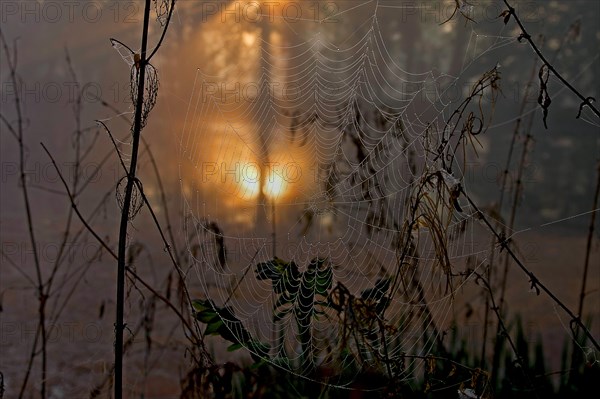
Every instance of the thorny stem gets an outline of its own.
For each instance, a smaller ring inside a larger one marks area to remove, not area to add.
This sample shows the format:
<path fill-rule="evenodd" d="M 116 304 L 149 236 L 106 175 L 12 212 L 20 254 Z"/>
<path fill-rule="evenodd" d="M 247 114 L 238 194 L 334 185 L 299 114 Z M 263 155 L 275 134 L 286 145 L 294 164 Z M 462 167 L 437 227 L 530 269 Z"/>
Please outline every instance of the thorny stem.
<path fill-rule="evenodd" d="M 509 231 L 513 229 L 517 210 L 523 187 L 522 179 L 525 168 L 525 163 L 529 149 L 529 144 L 533 139 L 531 132 L 535 113 L 529 114 L 529 123 L 526 132 L 525 140 L 522 146 L 521 158 L 519 164 L 508 226 Z M 537 67 L 537 60 L 535 60 L 532 69 L 530 78 L 525 91 L 517 121 L 514 130 L 510 148 L 502 180 L 501 192 L 498 207 L 498 211 L 501 215 L 504 201 L 504 195 L 506 191 L 508 173 L 515 144 L 516 138 L 520 136 L 520 131 L 523 115 L 532 83 L 535 76 L 535 71 Z M 499 321 L 496 329 L 497 333 L 492 362 L 492 386 L 496 385 L 498 375 L 497 371 L 499 366 L 503 342 L 501 335 L 501 326 Z M 505 299 L 506 287 L 510 265 L 510 260 L 509 256 L 505 256 L 500 285 L 500 297 L 498 309 L 498 313 L 502 315 Z M 502 231 L 505 231 L 504 227 L 501 227 Z M 490 269 L 490 281 L 492 275 Z M 488 313 L 486 308 L 486 314 Z"/>
<path fill-rule="evenodd" d="M 466 198 L 472 208 L 476 211 L 478 216 L 497 239 L 501 248 L 506 250 L 509 255 L 519 267 L 530 279 L 531 286 L 537 290 L 541 290 L 545 293 L 561 308 L 571 317 L 571 322 L 581 328 L 597 350 L 600 351 L 600 346 L 591 333 L 578 316 L 577 316 L 553 293 L 529 270 L 526 268 L 517 256 L 511 249 L 506 239 L 499 233 L 495 229 L 488 219 L 467 194 L 461 186 L 460 191 Z"/>
<path fill-rule="evenodd" d="M 516 186 L 514 190 L 513 199 L 508 227 L 509 231 L 513 229 L 517 211 L 523 188 L 523 173 L 526 168 L 525 164 L 529 148 L 529 144 L 533 139 L 531 132 L 531 126 L 533 122 L 533 113 L 531 113 L 529 121 L 530 123 L 527 132 L 525 140 L 523 144 L 519 168 L 517 174 Z M 508 278 L 508 274 L 510 263 L 508 257 L 505 258 L 502 280 L 501 283 L 501 293 L 499 306 L 502 313 L 502 311 L 505 299 L 506 286 Z"/>
<path fill-rule="evenodd" d="M 555 76 L 572 92 L 582 101 L 579 108 L 580 114 L 584 106 L 588 106 L 596 116 L 600 118 L 600 111 L 593 105 L 594 97 L 585 97 L 572 85 L 556 71 L 556 70 L 546 58 L 535 43 L 519 18 L 515 9 L 511 6 L 507 0 L 503 0 L 508 8 L 508 12 L 512 15 L 522 32 L 520 38 L 527 40 L 533 50 Z"/>

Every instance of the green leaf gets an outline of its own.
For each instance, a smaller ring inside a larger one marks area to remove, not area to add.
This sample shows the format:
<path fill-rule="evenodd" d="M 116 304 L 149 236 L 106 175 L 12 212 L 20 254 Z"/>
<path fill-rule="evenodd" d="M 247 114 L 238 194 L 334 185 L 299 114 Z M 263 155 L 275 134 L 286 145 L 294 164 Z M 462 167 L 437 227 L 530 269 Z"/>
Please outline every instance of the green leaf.
<path fill-rule="evenodd" d="M 205 335 L 213 335 L 218 334 L 224 339 L 233 343 L 228 348 L 229 351 L 236 350 L 246 345 L 252 352 L 252 357 L 255 362 L 260 362 L 262 357 L 267 357 L 270 350 L 269 346 L 254 340 L 249 332 L 235 315 L 231 307 L 218 308 L 211 300 L 193 300 L 193 307 L 195 311 L 195 317 L 200 321 L 208 325 L 205 330 Z"/>
<path fill-rule="evenodd" d="M 235 343 L 227 347 L 227 351 L 229 352 L 233 352 L 242 348 L 243 348 L 243 345 L 240 343 Z"/>
<path fill-rule="evenodd" d="M 296 294 L 299 284 L 298 280 L 301 274 L 299 271 L 298 267 L 293 261 L 289 263 L 290 264 L 282 262 L 280 266 L 280 278 L 276 280 L 273 280 L 273 288 L 275 293 L 281 294 L 285 294 L 287 290 L 291 294 Z"/>
<path fill-rule="evenodd" d="M 198 312 L 196 314 L 196 319 L 204 323 L 210 323 L 214 320 L 218 318 L 219 318 L 219 316 L 215 311 L 207 310 L 208 311 Z"/>
<path fill-rule="evenodd" d="M 333 282 L 333 269 L 326 259 L 314 258 L 309 264 L 304 272 L 300 272 L 298 266 L 292 261 L 288 263 L 278 258 L 269 261 L 257 264 L 255 272 L 258 280 L 270 279 L 272 283 L 272 288 L 277 297 L 273 306 L 273 321 L 278 322 L 285 318 L 293 311 L 295 321 L 298 327 L 297 338 L 303 348 L 303 352 L 308 352 L 312 339 L 312 324 L 319 314 L 325 314 L 320 309 L 330 306 L 327 300 Z M 268 346 L 265 350 L 265 356 L 268 356 Z"/>
<path fill-rule="evenodd" d="M 224 322 L 219 319 L 207 325 L 207 327 L 205 331 L 205 335 L 214 335 L 219 334 L 220 329 L 225 326 Z"/>
<path fill-rule="evenodd" d="M 255 363 L 249 366 L 248 369 L 248 370 L 253 371 L 255 371 L 268 364 L 266 360 L 260 359 L 259 361 L 255 361 Z"/>
<path fill-rule="evenodd" d="M 200 312 L 204 311 L 208 309 L 213 309 L 212 301 L 208 300 L 204 300 L 196 299 L 192 301 L 192 305 L 195 311 Z"/>

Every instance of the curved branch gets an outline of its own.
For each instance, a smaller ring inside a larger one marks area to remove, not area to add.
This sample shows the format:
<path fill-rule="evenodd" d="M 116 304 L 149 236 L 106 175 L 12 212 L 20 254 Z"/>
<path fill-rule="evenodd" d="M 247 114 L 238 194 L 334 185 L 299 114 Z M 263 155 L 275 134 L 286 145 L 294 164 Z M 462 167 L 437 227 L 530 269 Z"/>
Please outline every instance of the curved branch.
<path fill-rule="evenodd" d="M 508 14 L 505 18 L 505 22 L 508 22 L 507 17 L 513 16 L 515 20 L 522 32 L 518 40 L 520 41 L 525 38 L 531 47 L 538 56 L 555 76 L 572 92 L 581 100 L 578 116 L 579 117 L 584 106 L 588 106 L 596 116 L 600 118 L 600 112 L 592 103 L 595 99 L 592 97 L 586 97 L 583 95 L 561 75 L 555 69 L 542 53 L 535 43 L 519 18 L 514 7 L 511 6 L 507 0 L 503 0 L 508 8 Z"/>
<path fill-rule="evenodd" d="M 175 3 L 176 0 L 172 0 L 171 5 L 169 10 L 169 14 L 160 38 L 158 42 L 155 47 L 151 53 L 147 58 L 147 62 L 149 62 L 152 57 L 153 57 L 160 47 L 163 41 L 167 31 L 171 18 Z"/>
<path fill-rule="evenodd" d="M 471 206 L 476 212 L 478 216 L 488 228 L 498 241 L 502 249 L 506 249 L 507 253 L 530 279 L 531 287 L 539 293 L 540 290 L 547 294 L 550 298 L 570 316 L 573 323 L 583 330 L 586 335 L 597 350 L 600 351 L 600 346 L 589 330 L 581 320 L 579 316 L 577 316 L 553 293 L 536 277 L 534 273 L 527 269 L 510 247 L 507 239 L 502 234 L 498 233 L 483 213 L 477 206 L 471 198 L 464 190 L 461 186 L 460 191 L 466 198 Z"/>

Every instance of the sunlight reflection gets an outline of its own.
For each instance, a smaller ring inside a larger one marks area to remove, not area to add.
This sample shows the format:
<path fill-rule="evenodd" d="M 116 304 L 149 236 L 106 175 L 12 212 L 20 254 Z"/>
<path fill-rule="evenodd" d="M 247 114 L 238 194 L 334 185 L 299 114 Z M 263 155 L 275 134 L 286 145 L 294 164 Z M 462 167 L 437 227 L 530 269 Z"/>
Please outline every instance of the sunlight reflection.
<path fill-rule="evenodd" d="M 315 153 L 309 129 L 299 131 L 300 138 L 295 140 L 289 132 L 291 120 L 290 114 L 297 106 L 297 98 L 290 94 L 287 72 L 292 66 L 288 65 L 292 40 L 282 32 L 284 20 L 268 20 L 251 1 L 243 0 L 237 3 L 225 3 L 221 6 L 210 6 L 211 14 L 191 39 L 194 44 L 193 58 L 199 66 L 193 81 L 198 83 L 194 87 L 197 107 L 185 126 L 189 128 L 185 141 L 191 147 L 186 153 L 195 172 L 199 191 L 194 192 L 194 187 L 183 186 L 184 192 L 201 198 L 202 208 L 199 212 L 208 213 L 222 222 L 224 228 L 254 228 L 258 231 L 267 231 L 264 209 L 265 202 L 283 204 L 279 216 L 283 222 L 287 215 L 297 212 L 296 201 L 311 193 L 315 186 L 315 173 L 311 167 Z M 278 7 L 268 8 L 272 14 L 284 12 Z"/>
<path fill-rule="evenodd" d="M 275 201 L 281 198 L 286 192 L 288 187 L 288 183 L 281 174 L 276 172 L 275 170 L 271 170 L 263 188 L 264 193 L 270 200 Z"/>
<path fill-rule="evenodd" d="M 243 199 L 254 199 L 259 196 L 260 188 L 260 171 L 256 164 L 250 163 L 240 165 L 238 172 L 237 181 L 239 182 L 241 190 L 240 197 Z"/>
<path fill-rule="evenodd" d="M 255 42 L 257 38 L 257 34 L 256 32 L 252 32 L 244 31 L 242 34 L 242 39 L 245 45 L 249 47 L 251 47 Z"/>

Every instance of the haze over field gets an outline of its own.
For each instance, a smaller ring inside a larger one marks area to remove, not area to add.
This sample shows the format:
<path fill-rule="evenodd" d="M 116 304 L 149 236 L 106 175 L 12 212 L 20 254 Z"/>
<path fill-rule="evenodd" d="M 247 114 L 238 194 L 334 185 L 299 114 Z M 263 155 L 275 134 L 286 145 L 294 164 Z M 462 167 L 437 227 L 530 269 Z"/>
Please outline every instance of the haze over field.
<path fill-rule="evenodd" d="M 307 375 L 305 339 L 292 313 L 278 325 L 274 320 L 280 293 L 257 265 L 274 259 L 297 264 L 301 278 L 318 258 L 332 277 L 324 296 L 343 286 L 358 299 L 364 293 L 391 301 L 384 311 L 391 356 L 434 354 L 441 342 L 461 346 L 479 362 L 473 366 L 491 370 L 497 323 L 476 274 L 488 276 L 513 334 L 519 317 L 530 348 L 543 341 L 548 373 L 561 369 L 562 348 L 570 335 L 571 320 L 549 296 L 536 294 L 536 284 L 507 257 L 504 244 L 514 245 L 514 253 L 566 306 L 577 311 L 585 261 L 589 264 L 583 319 L 594 337 L 600 337 L 600 254 L 597 230 L 588 238 L 600 156 L 599 120 L 587 106 L 576 119 L 581 102 L 535 55 L 514 19 L 504 23 L 502 1 L 456 2 L 452 1 L 212 2 L 181 0 L 176 3 L 164 40 L 151 62 L 148 85 L 159 93 L 143 128 L 137 176 L 168 241 L 168 251 L 140 194 L 135 198 L 129 224 L 127 264 L 145 283 L 129 278 L 126 289 L 125 397 L 180 397 L 192 364 L 180 316 L 147 288 L 152 287 L 192 322 L 189 299 L 213 300 L 216 306 L 229 306 L 255 341 L 269 345 L 270 359 L 285 353 L 290 357 L 278 367 Z M 47 291 L 47 398 L 87 397 L 93 391 L 108 395 L 112 385 L 116 279 L 116 262 L 97 239 L 116 251 L 126 179 L 121 163 L 130 167 L 139 51 L 144 5 L 143 1 L 3 1 L 1 5 L 2 36 L 7 44 L 0 63 L 1 163 L 0 373 L 8 396 L 39 397 L 41 355 L 30 353 L 40 339 L 39 277 Z M 599 97 L 600 4 L 589 1 L 515 1 L 516 12 L 554 69 L 585 95 Z M 330 366 L 335 338 L 345 329 L 326 318 L 314 324 L 314 362 Z M 222 335 L 206 337 L 206 347 L 216 363 L 237 362 L 243 367 L 254 361 L 248 351 L 228 351 Z M 152 2 L 149 49 L 160 40 L 170 1 Z M 76 207 L 98 235 L 94 238 L 74 213 L 57 166 L 71 191 Z M 20 177 L 25 173 L 35 241 L 33 245 Z M 16 55 L 20 86 L 14 85 L 7 55 Z M 508 241 L 500 242 L 480 217 L 481 210 Z M 12 126 L 23 127 L 23 153 Z M 408 263 L 411 277 L 391 278 Z M 539 101 L 550 95 L 547 120 Z M 155 93 L 147 88 L 146 106 Z M 376 284 L 388 284 L 380 296 Z M 323 313 L 336 316 L 333 306 Z"/>

